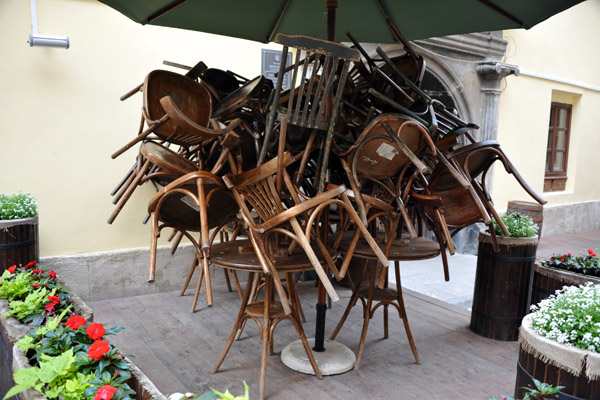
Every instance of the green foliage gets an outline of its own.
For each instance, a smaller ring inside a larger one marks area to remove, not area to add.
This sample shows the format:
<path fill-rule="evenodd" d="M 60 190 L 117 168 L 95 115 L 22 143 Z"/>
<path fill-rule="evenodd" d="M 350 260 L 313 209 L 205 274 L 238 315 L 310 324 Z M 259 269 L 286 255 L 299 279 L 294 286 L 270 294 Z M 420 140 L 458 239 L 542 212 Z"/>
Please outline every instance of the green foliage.
<path fill-rule="evenodd" d="M 512 237 L 532 237 L 536 235 L 538 231 L 538 227 L 529 216 L 516 212 L 510 214 L 501 216 L 501 219 L 506 226 L 509 232 Z M 495 233 L 498 235 L 504 236 L 504 234 L 500 228 L 496 220 L 493 221 Z"/>
<path fill-rule="evenodd" d="M 8 391 L 4 398 L 7 399 L 27 389 L 34 389 L 38 391 L 43 392 L 46 397 L 50 399 L 60 398 L 64 400 L 75 400 L 82 399 L 85 391 L 90 385 L 90 381 L 94 378 L 93 374 L 87 375 L 77 372 L 75 364 L 76 359 L 71 348 L 63 353 L 54 357 L 45 355 L 40 361 L 38 366 L 19 370 L 14 374 L 14 378 L 16 385 Z"/>
<path fill-rule="evenodd" d="M 589 283 L 578 287 L 574 286 L 566 286 L 547 299 L 543 300 L 536 306 L 532 306 L 532 325 L 535 332 L 549 339 L 565 344 L 569 344 L 582 349 L 596 352 L 600 352 L 600 285 L 593 285 Z"/>
<path fill-rule="evenodd" d="M 44 306 L 48 301 L 48 296 L 50 295 L 54 295 L 56 290 L 54 289 L 48 294 L 48 291 L 44 288 L 40 288 L 29 293 L 24 300 L 15 300 L 9 301 L 9 306 L 10 310 L 1 317 L 13 317 L 24 322 L 28 322 L 27 319 L 33 315 L 40 314 L 44 311 Z"/>
<path fill-rule="evenodd" d="M 570 253 L 559 255 L 554 255 L 548 260 L 541 260 L 542 265 L 561 269 L 583 274 L 588 275 L 596 276 L 600 277 L 600 259 L 595 252 L 590 249 L 588 251 L 588 255 L 582 255 L 574 256 Z"/>
<path fill-rule="evenodd" d="M 531 387 L 522 387 L 526 392 L 526 393 L 522 400 L 544 400 L 557 399 L 559 391 L 565 388 L 563 386 L 559 386 L 555 387 L 549 384 L 540 382 L 540 381 L 534 378 L 535 388 Z M 514 396 L 502 396 L 500 400 L 515 400 Z M 492 397 L 489 397 L 489 400 L 496 400 Z"/>
<path fill-rule="evenodd" d="M 10 301 L 17 299 L 21 299 L 28 294 L 31 289 L 31 285 L 36 281 L 32 276 L 32 272 L 12 274 L 7 270 L 5 270 L 0 279 L 0 298 L 4 298 Z"/>
<path fill-rule="evenodd" d="M 245 394 L 241 396 L 234 396 L 227 390 L 223 393 L 211 388 L 211 391 L 203 394 L 199 396 L 189 393 L 185 394 L 177 393 L 173 394 L 168 398 L 171 400 L 249 400 L 249 389 L 247 384 L 244 380 L 243 384 L 245 389 Z"/>
<path fill-rule="evenodd" d="M 15 219 L 28 218 L 36 216 L 38 212 L 36 200 L 31 193 L 26 193 L 20 192 L 15 194 L 0 193 L 0 220 L 10 220 Z"/>

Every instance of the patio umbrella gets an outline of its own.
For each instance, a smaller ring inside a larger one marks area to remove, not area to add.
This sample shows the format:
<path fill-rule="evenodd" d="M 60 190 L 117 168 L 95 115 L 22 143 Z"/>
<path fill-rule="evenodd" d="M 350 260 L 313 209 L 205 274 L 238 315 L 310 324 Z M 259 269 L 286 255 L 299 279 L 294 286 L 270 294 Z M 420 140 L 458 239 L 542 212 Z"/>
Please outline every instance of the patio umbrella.
<path fill-rule="evenodd" d="M 271 41 L 278 32 L 289 34 L 299 34 L 331 40 L 334 27 L 336 39 L 344 40 L 346 31 L 350 31 L 364 43 L 392 43 L 399 39 L 390 26 L 398 27 L 406 39 L 411 40 L 456 34 L 518 28 L 529 28 L 584 0 L 469 0 L 340 0 L 322 0 L 227 0 L 213 1 L 191 0 L 99 0 L 139 23 L 172 27 L 198 31 L 252 40 L 265 43 Z M 328 36 L 326 26 L 332 30 Z"/>

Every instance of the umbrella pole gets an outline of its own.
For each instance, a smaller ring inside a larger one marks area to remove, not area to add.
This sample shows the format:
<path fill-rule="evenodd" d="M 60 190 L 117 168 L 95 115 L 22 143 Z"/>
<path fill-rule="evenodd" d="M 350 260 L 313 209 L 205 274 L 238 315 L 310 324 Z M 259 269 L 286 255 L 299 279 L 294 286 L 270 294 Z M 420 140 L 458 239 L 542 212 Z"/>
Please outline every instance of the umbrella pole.
<path fill-rule="evenodd" d="M 327 14 L 327 41 L 335 41 L 335 28 L 336 10 L 338 6 L 338 0 L 326 0 Z"/>

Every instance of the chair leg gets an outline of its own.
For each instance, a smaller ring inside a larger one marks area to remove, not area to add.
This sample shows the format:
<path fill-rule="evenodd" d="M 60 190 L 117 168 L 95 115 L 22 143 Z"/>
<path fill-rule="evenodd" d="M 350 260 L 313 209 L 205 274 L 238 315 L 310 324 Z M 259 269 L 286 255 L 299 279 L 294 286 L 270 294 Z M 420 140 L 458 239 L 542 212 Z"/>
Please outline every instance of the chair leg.
<path fill-rule="evenodd" d="M 389 338 L 388 323 L 388 316 L 389 304 L 385 304 L 384 307 L 383 312 L 384 332 L 384 337 L 385 339 Z"/>
<path fill-rule="evenodd" d="M 230 280 L 228 272 L 229 271 L 225 268 L 223 268 L 223 271 L 226 282 L 227 287 L 229 292 L 231 292 L 233 291 Z"/>
<path fill-rule="evenodd" d="M 179 296 L 183 296 L 187 288 L 195 270 L 198 264 L 198 259 L 195 255 L 193 263 L 191 267 L 185 282 L 182 289 Z"/>
<path fill-rule="evenodd" d="M 213 368 L 212 373 L 216 373 L 224 360 L 234 341 L 239 328 L 243 319 L 250 295 L 253 279 L 254 281 L 254 273 L 249 273 L 248 281 L 246 289 L 242 301 L 239 312 L 227 342 L 217 362 Z"/>
<path fill-rule="evenodd" d="M 213 305 L 212 286 L 209 267 L 210 265 L 206 251 L 202 251 L 202 261 L 205 279 L 205 288 L 207 300 L 207 304 L 210 308 Z"/>
<path fill-rule="evenodd" d="M 195 308 L 198 300 L 201 289 L 202 282 L 204 278 L 204 268 L 200 267 L 199 270 L 199 275 L 198 280 L 195 291 L 194 297 L 192 303 L 192 307 L 190 312 L 193 313 L 195 312 Z"/>
<path fill-rule="evenodd" d="M 403 320 L 406 333 L 408 341 L 416 363 L 420 365 L 420 358 L 418 354 L 410 328 L 403 299 L 401 283 L 399 269 L 399 261 L 394 261 L 395 268 L 397 291 L 397 299 L 399 306 L 399 312 L 401 309 L 401 317 Z"/>
<path fill-rule="evenodd" d="M 367 302 L 365 309 L 366 311 L 365 316 L 363 320 L 363 326 L 360 340 L 359 345 L 357 352 L 356 361 L 354 369 L 355 371 L 359 370 L 362 357 L 364 350 L 368 329 L 370 320 L 372 316 L 371 309 L 373 301 L 374 294 L 376 281 L 376 271 L 374 270 L 371 275 L 369 286 L 369 292 Z"/>
<path fill-rule="evenodd" d="M 269 352 L 271 334 L 271 324 L 270 311 L 273 280 L 267 276 L 265 288 L 265 295 L 263 303 L 264 304 L 263 325 L 261 341 L 262 339 L 261 363 L 260 368 L 259 391 L 259 400 L 264 399 L 266 381 L 267 363 Z"/>
<path fill-rule="evenodd" d="M 366 264 L 367 260 L 363 258 L 361 266 L 361 270 L 358 282 L 354 285 L 352 285 L 352 294 L 344 313 L 330 337 L 330 340 L 334 340 L 337 335 L 341 329 L 351 310 L 355 306 L 358 299 L 358 291 L 366 270 Z M 364 309 L 363 312 L 364 315 Z"/>

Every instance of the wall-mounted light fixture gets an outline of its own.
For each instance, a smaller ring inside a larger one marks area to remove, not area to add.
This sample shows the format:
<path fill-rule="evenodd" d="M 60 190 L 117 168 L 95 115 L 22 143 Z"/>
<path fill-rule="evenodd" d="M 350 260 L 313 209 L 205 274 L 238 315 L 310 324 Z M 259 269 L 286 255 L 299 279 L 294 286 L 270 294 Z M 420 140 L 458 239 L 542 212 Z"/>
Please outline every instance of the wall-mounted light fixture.
<path fill-rule="evenodd" d="M 45 35 L 38 34 L 37 23 L 36 0 L 31 0 L 32 29 L 32 33 L 29 38 L 28 42 L 31 47 L 35 46 L 56 47 L 68 49 L 70 44 L 69 42 L 69 38 L 65 36 Z"/>

